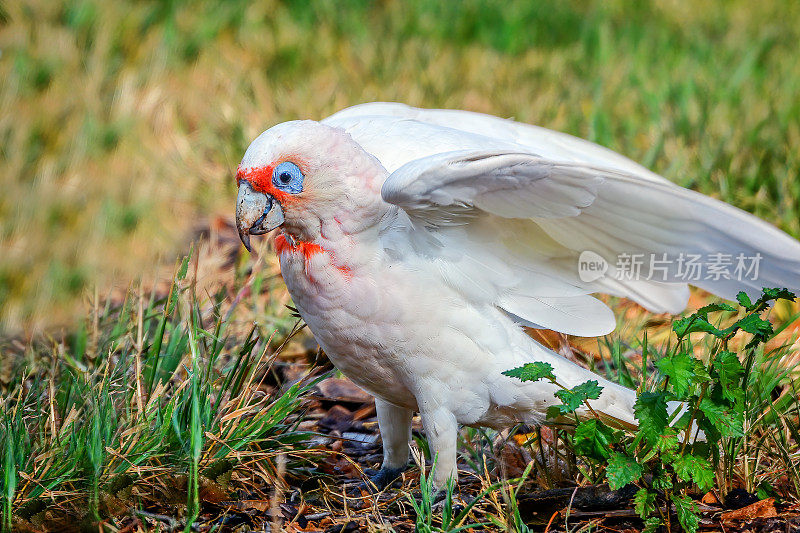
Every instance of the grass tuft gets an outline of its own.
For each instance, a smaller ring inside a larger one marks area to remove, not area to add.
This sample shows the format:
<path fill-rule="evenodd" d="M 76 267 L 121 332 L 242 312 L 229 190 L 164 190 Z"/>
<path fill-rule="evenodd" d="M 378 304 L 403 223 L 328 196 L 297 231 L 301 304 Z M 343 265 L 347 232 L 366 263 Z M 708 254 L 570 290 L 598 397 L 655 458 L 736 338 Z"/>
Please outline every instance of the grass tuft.
<path fill-rule="evenodd" d="M 218 502 L 230 497 L 243 478 L 255 474 L 270 484 L 278 481 L 274 457 L 286 454 L 289 470 L 301 465 L 304 453 L 295 446 L 308 435 L 298 430 L 304 395 L 319 379 L 305 378 L 288 387 L 265 383 L 278 350 L 271 350 L 272 339 L 262 339 L 253 330 L 242 345 L 229 341 L 220 311 L 221 298 L 201 303 L 185 279 L 188 260 L 184 262 L 165 296 L 129 293 L 121 304 L 97 311 L 97 316 L 65 342 L 54 342 L 49 349 L 39 346 L 32 366 L 0 396 L 0 427 L 2 518 L 3 531 L 10 531 L 12 522 L 20 527 L 57 530 L 73 523 L 95 524 L 124 515 L 133 508 L 184 515 L 186 531 L 191 530 L 204 502 Z"/>

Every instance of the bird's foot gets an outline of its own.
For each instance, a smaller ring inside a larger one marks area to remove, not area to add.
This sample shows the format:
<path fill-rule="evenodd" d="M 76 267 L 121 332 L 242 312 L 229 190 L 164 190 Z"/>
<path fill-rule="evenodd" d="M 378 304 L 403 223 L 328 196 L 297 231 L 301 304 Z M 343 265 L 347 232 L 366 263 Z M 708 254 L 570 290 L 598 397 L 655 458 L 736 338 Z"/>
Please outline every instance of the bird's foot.
<path fill-rule="evenodd" d="M 406 469 L 404 466 L 399 468 L 382 468 L 377 471 L 365 468 L 365 472 L 368 476 L 368 481 L 362 481 L 351 485 L 347 491 L 349 495 L 358 495 L 363 490 L 374 493 L 382 491 L 391 485 L 400 478 L 400 476 Z"/>
<path fill-rule="evenodd" d="M 393 482 L 397 480 L 406 469 L 406 467 L 390 468 L 382 468 L 378 472 L 371 476 L 369 476 L 370 482 L 380 491 L 390 486 Z"/>

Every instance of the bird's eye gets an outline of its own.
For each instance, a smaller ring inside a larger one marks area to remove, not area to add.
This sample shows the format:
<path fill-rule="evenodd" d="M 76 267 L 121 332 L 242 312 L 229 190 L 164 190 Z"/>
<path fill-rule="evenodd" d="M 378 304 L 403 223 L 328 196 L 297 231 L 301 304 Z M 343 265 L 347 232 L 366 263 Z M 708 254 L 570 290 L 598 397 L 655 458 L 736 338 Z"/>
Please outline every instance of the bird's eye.
<path fill-rule="evenodd" d="M 285 161 L 276 166 L 273 172 L 273 176 L 272 180 L 274 185 L 280 189 L 295 194 L 302 192 L 303 188 L 303 183 L 304 177 L 302 172 L 296 164 L 288 161 Z"/>

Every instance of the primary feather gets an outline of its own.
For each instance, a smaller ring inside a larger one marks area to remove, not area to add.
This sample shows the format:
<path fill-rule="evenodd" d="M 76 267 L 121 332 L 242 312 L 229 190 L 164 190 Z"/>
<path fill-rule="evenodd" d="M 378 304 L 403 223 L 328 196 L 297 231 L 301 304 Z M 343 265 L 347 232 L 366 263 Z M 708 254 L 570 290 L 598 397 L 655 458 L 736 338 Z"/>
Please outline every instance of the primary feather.
<path fill-rule="evenodd" d="M 242 204 L 256 192 L 270 197 L 257 205 L 280 204 L 283 238 L 279 247 L 282 271 L 297 308 L 332 361 L 355 382 L 375 395 L 385 453 L 384 468 L 397 468 L 406 462 L 410 412 L 418 410 L 434 450 L 440 453 L 439 485 L 455 471 L 455 437 L 458 423 L 499 427 L 517 421 L 542 423 L 548 406 L 555 402 L 553 385 L 523 383 L 501 375 L 503 371 L 531 361 L 551 362 L 560 381 L 568 386 L 597 378 L 605 389 L 592 408 L 622 424 L 633 424 L 634 392 L 609 382 L 545 349 L 525 334 L 522 325 L 586 336 L 608 334 L 617 324 L 610 309 L 590 294 L 605 293 L 627 297 L 654 311 L 681 312 L 688 299 L 687 281 L 674 258 L 691 255 L 760 258 L 758 276 L 735 279 L 710 275 L 691 282 L 728 299 L 741 289 L 756 294 L 762 286 L 800 287 L 800 242 L 739 209 L 677 186 L 620 155 L 590 142 L 540 128 L 471 112 L 415 109 L 400 104 L 374 103 L 346 109 L 320 122 L 288 122 L 265 132 L 247 149 L 238 178 L 249 183 Z M 660 276 L 622 276 L 616 261 L 626 254 L 674 259 L 659 271 Z M 292 161 L 306 178 L 298 194 L 288 194 L 269 174 L 283 161 Z M 578 259 L 586 250 L 607 261 L 606 275 L 587 280 L 579 275 Z"/>

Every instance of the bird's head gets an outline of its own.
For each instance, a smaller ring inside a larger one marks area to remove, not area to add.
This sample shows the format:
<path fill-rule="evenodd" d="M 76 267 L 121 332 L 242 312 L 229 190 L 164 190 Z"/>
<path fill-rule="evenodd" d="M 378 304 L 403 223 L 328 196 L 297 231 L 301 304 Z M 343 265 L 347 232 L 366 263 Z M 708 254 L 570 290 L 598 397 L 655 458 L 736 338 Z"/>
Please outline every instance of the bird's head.
<path fill-rule="evenodd" d="M 274 126 L 257 137 L 248 148 L 237 171 L 238 193 L 236 211 L 237 228 L 243 244 L 250 250 L 250 235 L 265 234 L 279 227 L 293 238 L 304 241 L 312 241 L 319 236 L 325 224 L 335 221 L 339 224 L 353 223 L 358 216 L 362 217 L 372 211 L 369 207 L 379 196 L 380 181 L 375 178 L 385 174 L 382 165 L 368 154 L 343 130 L 312 121 L 291 121 Z"/>

